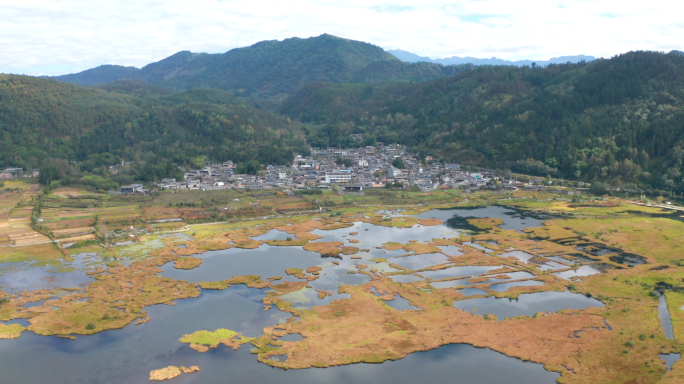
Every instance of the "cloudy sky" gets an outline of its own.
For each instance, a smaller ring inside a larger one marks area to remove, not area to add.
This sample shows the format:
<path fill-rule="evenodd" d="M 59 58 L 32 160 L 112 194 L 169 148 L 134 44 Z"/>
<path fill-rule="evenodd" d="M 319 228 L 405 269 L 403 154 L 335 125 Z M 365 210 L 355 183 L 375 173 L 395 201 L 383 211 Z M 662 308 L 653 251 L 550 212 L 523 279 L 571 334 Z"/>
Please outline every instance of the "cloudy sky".
<path fill-rule="evenodd" d="M 678 10 L 679 0 L 653 1 L 613 0 L 426 0 L 418 1 L 396 0 L 237 0 L 116 0 L 104 1 L 82 0 L 0 0 L 0 72 L 38 75 L 71 73 L 103 64 L 115 64 L 140 67 L 182 50 L 216 53 L 266 40 L 316 36 L 324 33 L 372 43 L 386 49 L 402 49 L 435 59 L 452 56 L 495 57 L 511 60 L 524 59 L 544 60 L 555 56 L 583 54 L 604 57 L 632 50 L 684 50 L 684 22 Z"/>

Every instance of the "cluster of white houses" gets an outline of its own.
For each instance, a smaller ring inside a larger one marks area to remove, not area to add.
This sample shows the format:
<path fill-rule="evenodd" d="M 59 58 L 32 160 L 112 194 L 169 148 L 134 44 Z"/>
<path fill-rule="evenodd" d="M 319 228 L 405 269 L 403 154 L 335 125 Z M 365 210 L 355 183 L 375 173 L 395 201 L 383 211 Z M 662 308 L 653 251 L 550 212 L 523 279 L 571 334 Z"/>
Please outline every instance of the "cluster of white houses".
<path fill-rule="evenodd" d="M 40 172 L 39 169 L 34 169 L 29 171 L 25 173 L 23 168 L 8 168 L 0 170 L 0 180 L 6 180 L 19 178 L 24 177 L 38 177 Z"/>
<path fill-rule="evenodd" d="M 367 189 L 384 188 L 389 182 L 398 187 L 406 188 L 414 185 L 423 191 L 429 191 L 439 188 L 479 188 L 490 184 L 495 172 L 491 170 L 481 170 L 476 173 L 463 171 L 459 164 L 451 163 L 431 162 L 431 158 L 419 159 L 402 145 L 386 145 L 347 149 L 333 148 L 312 148 L 310 156 L 296 155 L 291 166 L 276 166 L 268 165 L 256 175 L 240 174 L 236 173 L 236 164 L 229 161 L 222 163 L 208 163 L 201 169 L 189 170 L 185 172 L 183 180 L 163 179 L 157 186 L 163 189 L 196 189 L 209 190 L 233 188 L 242 188 L 257 190 L 278 188 L 295 190 L 317 188 L 328 189 L 336 185 L 349 192 L 360 192 Z M 503 187 L 513 189 L 523 185 L 512 181 L 503 181 Z"/>

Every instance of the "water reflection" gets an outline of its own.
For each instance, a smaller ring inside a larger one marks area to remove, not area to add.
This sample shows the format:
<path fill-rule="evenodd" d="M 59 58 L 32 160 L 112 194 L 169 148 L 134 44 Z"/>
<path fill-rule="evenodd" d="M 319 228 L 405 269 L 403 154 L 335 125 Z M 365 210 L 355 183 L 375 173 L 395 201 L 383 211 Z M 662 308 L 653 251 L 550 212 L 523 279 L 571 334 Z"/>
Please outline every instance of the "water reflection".
<path fill-rule="evenodd" d="M 560 292 L 553 291 L 549 292 L 544 292 L 520 295 L 518 299 L 510 299 L 506 298 L 498 299 L 494 297 L 469 299 L 454 302 L 454 306 L 459 309 L 480 315 L 488 314 L 495 315 L 500 320 L 510 317 L 521 316 L 531 316 L 538 312 L 549 312 L 554 313 L 560 310 L 567 309 L 582 309 L 590 307 L 603 307 L 604 303 L 592 298 L 588 298 L 583 295 L 573 293 L 569 291 Z"/>
<path fill-rule="evenodd" d="M 464 226 L 463 220 L 458 220 L 458 218 L 498 218 L 504 221 L 500 228 L 508 230 L 512 229 L 519 230 L 532 227 L 537 227 L 542 225 L 544 220 L 552 219 L 552 216 L 532 214 L 500 206 L 486 206 L 488 207 L 468 208 L 460 208 L 433 210 L 428 211 L 416 216 L 420 218 L 432 218 L 441 220 L 455 228 L 463 228 L 467 225 L 467 221 Z"/>
<path fill-rule="evenodd" d="M 659 316 L 665 335 L 667 339 L 673 339 L 674 337 L 673 329 L 666 299 L 665 295 L 661 294 L 659 302 Z"/>
<path fill-rule="evenodd" d="M 87 266 L 96 260 L 101 263 L 102 258 L 93 253 L 84 253 L 73 256 L 73 261 L 68 263 L 57 260 L 50 264 L 43 265 L 33 262 L 11 263 L 0 264 L 0 286 L 6 292 L 19 292 L 24 290 L 31 291 L 40 289 L 73 288 L 81 287 L 95 280 L 85 273 Z"/>
<path fill-rule="evenodd" d="M 422 308 L 410 305 L 408 300 L 398 295 L 396 295 L 394 299 L 389 301 L 386 301 L 386 304 L 395 309 L 400 310 L 398 311 L 407 310 L 422 310 Z"/>
<path fill-rule="evenodd" d="M 191 282 L 216 281 L 228 279 L 232 277 L 252 274 L 261 276 L 263 278 L 275 276 L 284 276 L 286 268 L 296 268 L 305 269 L 322 263 L 322 259 L 318 253 L 306 251 L 299 247 L 272 247 L 265 244 L 256 249 L 245 249 L 233 248 L 225 250 L 207 252 L 195 256 L 202 258 L 203 262 L 201 266 L 190 270 L 180 270 L 173 267 L 173 263 L 168 263 L 162 266 L 162 276 L 185 280 Z"/>
<path fill-rule="evenodd" d="M 671 370 L 673 365 L 680 359 L 681 355 L 678 353 L 672 353 L 668 354 L 659 354 L 659 357 L 665 362 L 666 368 L 667 366 L 666 372 Z"/>
<path fill-rule="evenodd" d="M 581 277 L 590 276 L 596 274 L 601 273 L 601 270 L 591 265 L 584 265 L 574 270 L 569 270 L 561 272 L 556 273 L 552 274 L 563 279 L 569 280 L 576 277 Z"/>

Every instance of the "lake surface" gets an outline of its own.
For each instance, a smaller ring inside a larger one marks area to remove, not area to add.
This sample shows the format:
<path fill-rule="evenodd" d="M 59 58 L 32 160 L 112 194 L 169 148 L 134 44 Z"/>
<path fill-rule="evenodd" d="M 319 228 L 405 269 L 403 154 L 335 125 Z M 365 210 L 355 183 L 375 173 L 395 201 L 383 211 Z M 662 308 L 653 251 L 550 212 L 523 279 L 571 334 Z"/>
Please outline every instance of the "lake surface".
<path fill-rule="evenodd" d="M 290 315 L 274 309 L 265 312 L 261 304 L 262 291 L 241 286 L 235 286 L 223 291 L 203 291 L 200 298 L 179 300 L 177 306 L 161 305 L 146 308 L 153 321 L 139 326 L 130 325 L 125 328 L 71 340 L 40 336 L 27 332 L 18 339 L 0 341 L 0 370 L 3 382 L 28 384 L 63 383 L 149 383 L 149 371 L 170 365 L 201 366 L 200 372 L 175 378 L 171 383 L 225 383 L 228 376 L 232 382 L 247 383 L 282 382 L 291 383 L 377 383 L 378 378 L 408 384 L 418 380 L 429 383 L 440 383 L 452 381 L 455 373 L 466 382 L 494 382 L 504 380 L 508 383 L 553 383 L 559 374 L 545 371 L 541 365 L 511 358 L 491 350 L 456 344 L 425 352 L 414 353 L 401 360 L 379 364 L 360 364 L 320 369 L 294 370 L 281 370 L 259 363 L 246 345 L 237 351 L 221 346 L 201 355 L 177 340 L 184 335 L 202 329 L 212 330 L 223 327 L 235 330 L 247 336 L 258 336 L 262 328 L 285 321 Z M 299 340 L 298 336 L 287 336 L 285 340 Z"/>

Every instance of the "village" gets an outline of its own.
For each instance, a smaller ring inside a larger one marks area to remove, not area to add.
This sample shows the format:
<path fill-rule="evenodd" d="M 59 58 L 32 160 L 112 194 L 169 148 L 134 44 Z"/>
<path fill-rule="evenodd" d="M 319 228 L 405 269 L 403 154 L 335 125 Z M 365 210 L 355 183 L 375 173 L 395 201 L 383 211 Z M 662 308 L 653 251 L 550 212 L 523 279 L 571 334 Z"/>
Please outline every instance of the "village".
<path fill-rule="evenodd" d="M 410 152 L 407 146 L 399 144 L 384 145 L 380 145 L 346 149 L 336 148 L 311 148 L 310 155 L 295 154 L 291 165 L 262 165 L 262 169 L 252 174 L 238 173 L 238 163 L 227 161 L 219 163 L 207 161 L 202 169 L 183 169 L 183 180 L 168 178 L 149 184 L 139 183 L 121 186 L 118 190 L 108 191 L 110 195 L 144 194 L 157 190 L 203 190 L 242 189 L 255 190 L 278 189 L 290 194 L 295 194 L 303 190 L 335 190 L 339 193 L 364 195 L 365 191 L 376 189 L 411 189 L 429 192 L 438 189 L 463 189 L 467 192 L 479 189 L 505 189 L 509 190 L 526 189 L 538 190 L 544 179 L 534 178 L 521 180 L 509 179 L 495 170 L 471 167 L 466 170 L 456 163 L 446 163 L 438 161 L 429 156 L 422 158 Z M 0 180 L 37 177 L 40 172 L 37 168 L 26 172 L 21 168 L 8 168 L 0 172 Z M 109 167 L 112 174 L 116 174 L 122 167 L 132 165 L 132 162 L 124 162 Z"/>
<path fill-rule="evenodd" d="M 183 180 L 163 179 L 157 186 L 161 189 L 213 190 L 235 188 L 244 188 L 252 190 L 279 189 L 292 191 L 301 190 L 328 190 L 335 189 L 342 193 L 363 194 L 365 190 L 384 188 L 417 188 L 421 191 L 427 192 L 440 188 L 453 188 L 474 189 L 497 185 L 493 181 L 496 175 L 494 170 L 480 169 L 476 172 L 463 171 L 459 164 L 438 162 L 429 157 L 420 160 L 403 145 L 395 144 L 346 149 L 334 148 L 312 148 L 310 156 L 295 155 L 291 166 L 278 166 L 268 165 L 255 175 L 237 173 L 237 164 L 230 161 L 217 164 L 208 162 L 202 169 L 186 170 Z M 500 188 L 518 189 L 526 184 L 510 180 L 499 180 Z M 141 184 L 123 187 L 121 193 L 144 192 Z"/>

